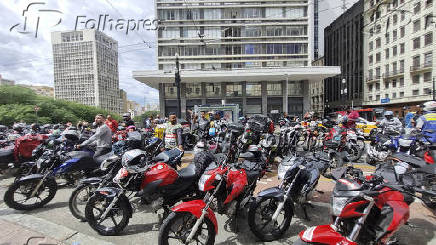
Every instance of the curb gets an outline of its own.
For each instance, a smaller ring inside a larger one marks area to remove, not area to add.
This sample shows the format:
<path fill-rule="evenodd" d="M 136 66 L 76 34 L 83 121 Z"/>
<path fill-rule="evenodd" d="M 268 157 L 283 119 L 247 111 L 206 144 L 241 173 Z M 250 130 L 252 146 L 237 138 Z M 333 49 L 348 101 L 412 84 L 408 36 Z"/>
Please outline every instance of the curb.
<path fill-rule="evenodd" d="M 32 230 L 59 241 L 59 244 L 70 245 L 94 244 L 105 245 L 115 245 L 114 243 L 108 242 L 79 232 L 58 224 L 39 218 L 29 215 L 21 213 L 15 213 L 15 211 L 8 209 L 0 209 L 0 219 L 9 222 L 17 224 L 26 228 Z"/>

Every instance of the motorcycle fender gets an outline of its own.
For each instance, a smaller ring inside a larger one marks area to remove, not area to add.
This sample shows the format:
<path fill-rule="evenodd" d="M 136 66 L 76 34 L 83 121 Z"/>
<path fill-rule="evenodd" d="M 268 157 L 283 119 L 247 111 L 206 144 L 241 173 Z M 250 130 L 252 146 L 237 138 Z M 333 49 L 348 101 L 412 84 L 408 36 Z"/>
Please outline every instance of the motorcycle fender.
<path fill-rule="evenodd" d="M 284 200 L 284 196 L 285 194 L 283 190 L 277 187 L 271 187 L 273 188 L 269 188 L 260 192 L 259 192 L 257 196 L 260 198 L 270 198 L 270 197 L 274 198 L 280 202 L 281 202 Z"/>
<path fill-rule="evenodd" d="M 18 180 L 18 182 L 29 180 L 31 180 L 42 179 L 43 177 L 43 175 L 41 174 L 30 174 L 32 175 L 28 175 L 23 177 Z"/>
<path fill-rule="evenodd" d="M 364 136 L 358 136 L 357 139 L 359 140 L 363 140 L 364 142 L 365 138 Z"/>
<path fill-rule="evenodd" d="M 158 179 L 160 180 L 157 180 L 147 184 L 147 185 L 139 192 L 142 193 L 137 195 L 141 195 L 154 192 L 159 186 L 163 181 L 163 179 Z"/>
<path fill-rule="evenodd" d="M 95 177 L 91 177 L 93 178 L 88 178 L 80 180 L 79 184 L 96 184 L 101 182 L 102 180 L 101 178 Z"/>
<path fill-rule="evenodd" d="M 200 218 L 201 214 L 202 214 L 202 210 L 206 205 L 204 201 L 202 200 L 192 200 L 194 201 L 184 202 L 172 208 L 173 213 L 174 212 L 188 212 L 192 214 L 198 218 Z M 214 225 L 216 234 L 218 234 L 218 229 L 216 217 L 215 215 L 210 208 L 208 208 L 206 216 L 211 220 Z"/>
<path fill-rule="evenodd" d="M 104 196 L 108 198 L 113 198 L 119 194 L 122 190 L 118 188 L 108 187 L 98 188 L 94 193 L 97 195 L 100 195 Z M 129 213 L 129 217 L 131 218 L 133 213 L 133 209 L 129 200 L 125 195 L 120 195 L 119 198 L 119 200 L 126 201 L 124 202 L 128 203 Z"/>
<path fill-rule="evenodd" d="M 304 241 L 304 242 L 313 243 L 327 244 L 334 245 L 338 244 L 347 245 L 357 245 L 357 243 L 350 241 L 339 233 L 333 229 L 331 225 L 321 225 L 319 226 L 311 227 L 306 230 L 302 231 L 299 235 L 300 239 Z"/>

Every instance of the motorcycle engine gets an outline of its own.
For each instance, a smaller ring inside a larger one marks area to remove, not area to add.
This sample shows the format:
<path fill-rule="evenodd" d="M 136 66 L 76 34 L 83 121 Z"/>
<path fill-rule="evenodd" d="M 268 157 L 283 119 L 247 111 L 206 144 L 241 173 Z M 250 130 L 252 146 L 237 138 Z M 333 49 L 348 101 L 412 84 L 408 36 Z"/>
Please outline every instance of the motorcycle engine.
<path fill-rule="evenodd" d="M 237 210 L 237 202 L 238 201 L 234 200 L 233 201 L 228 204 L 227 203 L 226 215 L 230 218 L 234 216 L 236 214 Z"/>

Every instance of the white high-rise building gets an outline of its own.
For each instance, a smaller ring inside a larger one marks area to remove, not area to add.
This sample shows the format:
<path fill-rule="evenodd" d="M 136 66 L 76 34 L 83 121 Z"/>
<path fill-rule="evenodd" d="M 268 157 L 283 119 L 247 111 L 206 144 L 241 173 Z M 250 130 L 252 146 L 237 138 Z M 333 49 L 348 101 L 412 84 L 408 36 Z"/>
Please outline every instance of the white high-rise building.
<path fill-rule="evenodd" d="M 63 99 L 76 102 L 87 105 L 96 106 L 106 110 L 118 113 L 120 112 L 119 77 L 118 70 L 118 42 L 100 31 L 91 29 L 87 30 L 83 30 L 52 33 L 52 41 L 54 64 L 54 73 L 55 99 Z"/>
<path fill-rule="evenodd" d="M 340 73 L 339 67 L 311 67 L 316 39 L 313 32 L 315 24 L 313 1 L 303 0 L 298 1 L 292 0 L 252 0 L 248 1 L 232 0 L 218 1 L 206 0 L 175 1 L 171 0 L 157 0 L 155 6 L 160 25 L 157 35 L 158 44 L 157 57 L 158 71 L 133 71 L 133 78 L 159 90 L 160 112 L 163 116 L 178 110 L 177 91 L 174 85 L 174 77 L 176 54 L 178 54 L 181 72 L 181 93 L 180 104 L 182 116 L 196 105 L 207 104 L 237 104 L 244 115 L 287 113 L 300 116 L 309 109 L 308 82 L 323 79 Z"/>
<path fill-rule="evenodd" d="M 433 84 L 432 80 L 435 76 L 436 64 L 435 56 L 436 46 L 434 41 L 436 8 L 432 0 L 418 0 L 414 1 L 400 0 L 365 0 L 365 18 L 364 59 L 364 75 L 366 82 L 364 89 L 364 105 L 371 107 L 382 106 L 393 111 L 399 116 L 403 116 L 404 111 L 415 110 L 415 106 L 425 101 L 432 100 Z"/>

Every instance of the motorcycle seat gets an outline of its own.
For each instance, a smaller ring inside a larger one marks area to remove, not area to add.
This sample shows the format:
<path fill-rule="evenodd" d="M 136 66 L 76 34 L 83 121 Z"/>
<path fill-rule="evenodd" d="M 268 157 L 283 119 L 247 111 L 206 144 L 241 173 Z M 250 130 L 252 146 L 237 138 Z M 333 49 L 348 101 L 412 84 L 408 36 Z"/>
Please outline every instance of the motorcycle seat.
<path fill-rule="evenodd" d="M 190 182 L 197 178 L 196 173 L 196 168 L 195 164 L 190 163 L 187 167 L 178 170 L 179 179 L 184 181 L 185 182 Z"/>
<path fill-rule="evenodd" d="M 260 171 L 258 170 L 246 170 L 247 178 L 249 184 L 253 183 L 253 181 L 257 181 L 256 180 L 260 174 Z"/>
<path fill-rule="evenodd" d="M 420 168 L 425 166 L 426 164 L 424 160 L 418 157 L 417 157 L 402 153 L 395 153 L 391 155 L 393 156 L 392 157 L 396 158 L 411 165 L 415 168 Z"/>
<path fill-rule="evenodd" d="M 85 151 L 74 151 L 67 153 L 67 156 L 71 158 L 79 158 L 90 157 L 90 153 Z"/>

